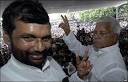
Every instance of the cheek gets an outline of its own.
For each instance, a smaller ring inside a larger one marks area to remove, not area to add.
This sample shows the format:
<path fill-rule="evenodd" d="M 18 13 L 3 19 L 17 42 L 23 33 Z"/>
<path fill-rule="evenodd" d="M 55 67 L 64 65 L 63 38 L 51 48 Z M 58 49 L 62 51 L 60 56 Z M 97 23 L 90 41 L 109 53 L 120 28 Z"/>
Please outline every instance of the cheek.
<path fill-rule="evenodd" d="M 108 42 L 106 38 L 104 39 L 105 38 L 101 38 L 101 39 L 95 42 L 94 41 L 94 45 L 98 47 L 102 47 L 106 46 Z"/>
<path fill-rule="evenodd" d="M 104 38 L 103 44 L 105 47 L 111 45 L 112 43 L 112 39 L 110 38 L 106 38 L 105 40 Z"/>
<path fill-rule="evenodd" d="M 13 46 L 16 48 L 24 51 L 25 50 L 27 50 L 32 47 L 33 43 L 32 42 L 30 43 L 31 42 L 19 41 L 18 40 L 13 42 Z"/>

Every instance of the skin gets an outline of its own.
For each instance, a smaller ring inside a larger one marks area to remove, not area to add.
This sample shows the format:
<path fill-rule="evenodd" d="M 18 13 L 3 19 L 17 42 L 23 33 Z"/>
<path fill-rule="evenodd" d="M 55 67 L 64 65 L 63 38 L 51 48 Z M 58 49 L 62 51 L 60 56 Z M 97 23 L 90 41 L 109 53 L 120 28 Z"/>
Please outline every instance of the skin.
<path fill-rule="evenodd" d="M 51 35 L 50 28 L 49 24 L 45 24 L 29 23 L 25 23 L 22 21 L 19 20 L 15 22 L 15 24 L 16 28 L 14 29 L 10 38 L 11 42 L 12 50 L 14 57 L 21 62 L 28 65 L 34 66 L 40 68 L 42 68 L 45 63 L 47 56 L 51 47 Z"/>

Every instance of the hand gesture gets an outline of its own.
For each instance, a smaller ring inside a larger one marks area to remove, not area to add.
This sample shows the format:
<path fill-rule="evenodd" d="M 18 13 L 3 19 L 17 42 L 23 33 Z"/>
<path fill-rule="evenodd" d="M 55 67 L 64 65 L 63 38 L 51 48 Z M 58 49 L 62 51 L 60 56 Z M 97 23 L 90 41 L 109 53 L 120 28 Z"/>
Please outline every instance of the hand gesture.
<path fill-rule="evenodd" d="M 87 57 L 88 51 L 85 51 L 85 53 L 83 59 L 81 61 L 78 55 L 76 55 L 76 65 L 77 63 L 76 67 L 77 65 L 77 71 L 78 75 L 81 79 L 85 79 L 83 78 L 88 75 L 90 72 L 92 68 L 92 64 L 91 66 L 89 59 L 88 61 L 88 55 Z"/>
<path fill-rule="evenodd" d="M 62 21 L 59 25 L 59 27 L 63 29 L 66 35 L 68 35 L 70 32 L 70 28 L 68 20 L 66 16 L 67 15 L 63 16 L 61 14 L 61 17 L 63 21 L 63 23 Z"/>

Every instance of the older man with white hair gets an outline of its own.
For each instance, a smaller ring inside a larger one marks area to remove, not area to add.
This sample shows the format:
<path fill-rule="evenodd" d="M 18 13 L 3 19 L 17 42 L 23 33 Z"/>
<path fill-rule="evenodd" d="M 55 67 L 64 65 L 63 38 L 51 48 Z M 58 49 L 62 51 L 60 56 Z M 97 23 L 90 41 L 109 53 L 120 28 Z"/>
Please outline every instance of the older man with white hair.
<path fill-rule="evenodd" d="M 81 44 L 75 37 L 73 33 L 73 32 L 70 31 L 70 28 L 67 17 L 65 16 L 61 16 L 64 22 L 59 25 L 59 27 L 60 27 L 64 30 L 66 35 L 63 38 L 66 43 L 71 51 L 82 56 L 83 55 L 85 50 L 88 50 L 88 54 L 89 58 L 90 61 L 93 66 L 91 71 L 90 71 L 88 75 L 86 75 L 85 80 L 88 81 L 104 82 L 109 81 L 113 82 L 126 81 L 128 79 L 126 67 L 125 65 L 119 49 L 118 44 L 118 36 L 121 28 L 118 22 L 115 18 L 107 16 L 106 17 L 102 17 L 96 22 L 96 26 L 93 32 L 93 45 L 89 46 L 85 46 L 81 45 Z"/>

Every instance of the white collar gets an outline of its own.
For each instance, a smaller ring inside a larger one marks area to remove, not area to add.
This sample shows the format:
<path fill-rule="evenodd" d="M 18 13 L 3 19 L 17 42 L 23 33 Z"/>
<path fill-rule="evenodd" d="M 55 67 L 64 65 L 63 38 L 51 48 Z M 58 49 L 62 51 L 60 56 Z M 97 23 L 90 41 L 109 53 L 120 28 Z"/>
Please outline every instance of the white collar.
<path fill-rule="evenodd" d="M 99 49 L 97 49 L 99 50 L 95 52 L 97 53 L 96 56 L 100 57 L 98 56 L 104 55 L 104 53 L 112 51 L 117 49 L 118 47 L 118 43 L 115 44 L 111 46 Z"/>
<path fill-rule="evenodd" d="M 25 70 L 35 70 L 40 71 L 44 71 L 48 68 L 50 67 L 50 60 L 49 62 L 48 57 L 45 64 L 42 69 L 42 70 L 39 69 L 39 68 L 32 66 L 22 63 L 19 61 L 11 54 L 11 58 L 9 62 L 13 63 L 18 69 Z"/>

